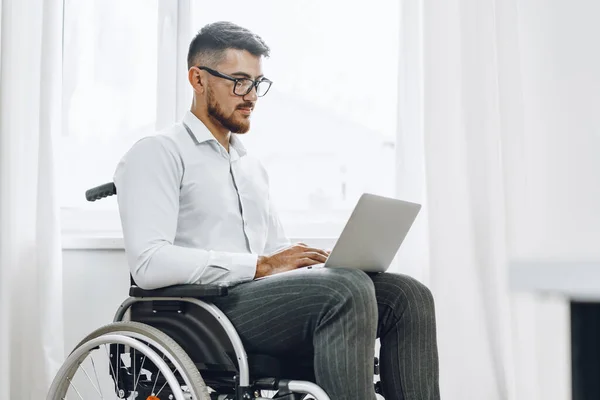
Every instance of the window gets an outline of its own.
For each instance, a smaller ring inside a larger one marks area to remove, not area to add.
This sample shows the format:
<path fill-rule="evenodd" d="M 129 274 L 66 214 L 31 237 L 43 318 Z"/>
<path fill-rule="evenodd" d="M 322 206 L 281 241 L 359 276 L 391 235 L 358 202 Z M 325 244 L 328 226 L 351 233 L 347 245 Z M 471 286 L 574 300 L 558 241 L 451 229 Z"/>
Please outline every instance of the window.
<path fill-rule="evenodd" d="M 84 197 L 85 189 L 111 180 L 114 169 L 120 158 L 136 139 L 154 130 L 156 117 L 158 0 L 104 0 L 100 1 L 64 0 L 63 71 L 63 135 L 58 140 L 58 166 L 59 196 L 65 231 L 90 230 L 119 230 L 115 199 L 111 198 L 98 203 L 88 204 Z M 105 215 L 98 218 L 99 213 Z"/>
<path fill-rule="evenodd" d="M 67 220 L 62 225 L 68 230 L 78 230 L 82 215 L 102 214 L 101 218 L 83 219 L 95 230 L 119 230 L 115 199 L 87 205 L 82 194 L 87 188 L 110 180 L 119 159 L 138 138 L 154 133 L 161 99 L 175 97 L 165 91 L 173 77 L 164 75 L 157 66 L 167 57 L 179 57 L 185 66 L 187 46 L 196 31 L 209 22 L 228 20 L 248 28 L 261 35 L 271 48 L 271 57 L 265 61 L 265 75 L 275 83 L 267 95 L 259 100 L 253 119 L 251 132 L 242 138 L 251 153 L 261 159 L 270 174 L 272 194 L 288 232 L 293 235 L 324 237 L 338 234 L 362 192 L 393 196 L 395 192 L 395 144 L 397 120 L 399 7 L 397 0 L 380 0 L 375 2 L 319 1 L 287 2 L 267 0 L 249 3 L 238 0 L 223 2 L 191 1 L 188 12 L 166 22 L 164 12 L 175 2 L 142 0 L 128 1 L 65 0 L 64 136 L 60 140 L 61 203 Z M 178 29 L 176 42 L 161 41 L 166 29 Z M 187 74 L 185 68 L 177 68 L 177 74 Z M 78 222 L 70 225 L 69 217 Z"/>

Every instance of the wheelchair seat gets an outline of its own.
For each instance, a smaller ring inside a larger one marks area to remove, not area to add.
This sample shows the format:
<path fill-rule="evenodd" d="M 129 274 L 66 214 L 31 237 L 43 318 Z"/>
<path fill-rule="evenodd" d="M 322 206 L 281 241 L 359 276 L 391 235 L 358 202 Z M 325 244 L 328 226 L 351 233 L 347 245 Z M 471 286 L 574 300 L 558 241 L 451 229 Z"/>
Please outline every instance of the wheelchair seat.
<path fill-rule="evenodd" d="M 266 376 L 277 377 L 292 376 L 297 379 L 314 380 L 314 373 L 312 369 L 312 358 L 304 359 L 300 357 L 291 359 L 289 356 L 281 357 L 266 354 L 248 353 L 248 360 L 252 377 L 257 378 Z M 174 298 L 179 297 L 191 297 L 205 299 L 216 297 L 226 296 L 228 292 L 228 288 L 224 286 L 214 285 L 177 285 L 169 287 L 151 290 L 145 290 L 133 284 L 130 289 L 130 296 L 139 298 L 150 297 L 170 297 Z M 180 317 L 184 309 L 184 305 L 171 302 L 170 305 L 159 306 L 159 310 L 154 309 L 151 316 L 147 315 L 144 318 L 143 311 L 139 310 L 134 317 L 136 321 L 148 323 L 150 325 L 162 325 L 156 318 L 157 311 L 175 310 Z M 176 329 L 167 327 L 161 326 L 161 329 Z M 174 321 L 169 320 L 169 324 Z M 210 327 L 210 329 L 215 329 L 215 327 Z M 218 343 L 218 345 L 223 345 L 223 343 Z"/>
<path fill-rule="evenodd" d="M 231 342 L 231 332 L 227 332 L 221 323 L 205 309 L 183 299 L 195 299 L 202 302 L 209 302 L 212 298 L 226 296 L 228 292 L 228 287 L 216 285 L 178 285 L 152 290 L 145 290 L 137 286 L 131 278 L 130 299 L 148 299 L 148 301 L 132 301 L 129 319 L 155 327 L 165 333 L 181 346 L 194 362 L 207 385 L 221 392 L 232 390 L 240 367 L 236 361 L 237 357 Z M 312 361 L 312 357 L 308 358 L 300 356 L 247 353 L 247 359 L 251 382 L 257 382 L 266 390 L 275 390 L 280 380 L 289 379 L 311 381 L 315 380 Z"/>

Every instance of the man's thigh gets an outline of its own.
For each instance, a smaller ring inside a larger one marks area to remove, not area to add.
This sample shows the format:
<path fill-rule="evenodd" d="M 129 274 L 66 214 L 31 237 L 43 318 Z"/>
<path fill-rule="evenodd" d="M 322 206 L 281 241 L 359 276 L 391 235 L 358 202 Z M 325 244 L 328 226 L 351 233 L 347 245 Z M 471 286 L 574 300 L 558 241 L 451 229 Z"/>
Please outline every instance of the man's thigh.
<path fill-rule="evenodd" d="M 237 285 L 230 289 L 228 296 L 218 299 L 214 302 L 227 316 L 232 322 L 245 345 L 247 351 L 277 355 L 282 354 L 306 354 L 313 349 L 313 335 L 318 322 L 334 302 L 339 302 L 343 292 L 349 292 L 353 290 L 352 286 L 357 280 L 370 281 L 366 274 L 359 271 L 340 270 L 323 268 L 309 269 L 304 268 Z"/>

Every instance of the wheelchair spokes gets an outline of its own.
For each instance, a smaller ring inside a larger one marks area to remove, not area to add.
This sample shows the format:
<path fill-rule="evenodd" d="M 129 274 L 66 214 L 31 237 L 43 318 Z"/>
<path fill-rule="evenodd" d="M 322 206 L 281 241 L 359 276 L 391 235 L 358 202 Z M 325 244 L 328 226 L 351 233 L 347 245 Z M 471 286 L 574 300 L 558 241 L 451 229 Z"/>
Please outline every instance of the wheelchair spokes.
<path fill-rule="evenodd" d="M 158 367 L 148 360 L 147 355 L 141 355 L 135 348 L 129 353 L 114 354 L 109 351 L 110 345 L 104 344 L 90 352 L 86 358 L 81 362 L 72 377 L 67 377 L 69 385 L 64 397 L 71 399 L 117 399 L 128 400 L 138 399 L 146 400 L 149 396 L 154 396 L 161 400 L 173 395 L 167 381 Z M 184 387 L 181 383 L 183 379 L 178 371 L 169 366 L 169 370 L 177 379 L 178 384 Z M 110 362 L 111 356 L 120 358 L 116 363 Z M 164 356 L 160 358 L 164 361 Z"/>
<path fill-rule="evenodd" d="M 109 325 L 98 330 L 90 335 L 79 344 L 61 368 L 53 383 L 48 396 L 48 400 L 80 399 L 143 400 L 205 400 L 209 399 L 204 383 L 193 363 L 178 345 L 161 332 L 142 324 L 121 322 Z"/>

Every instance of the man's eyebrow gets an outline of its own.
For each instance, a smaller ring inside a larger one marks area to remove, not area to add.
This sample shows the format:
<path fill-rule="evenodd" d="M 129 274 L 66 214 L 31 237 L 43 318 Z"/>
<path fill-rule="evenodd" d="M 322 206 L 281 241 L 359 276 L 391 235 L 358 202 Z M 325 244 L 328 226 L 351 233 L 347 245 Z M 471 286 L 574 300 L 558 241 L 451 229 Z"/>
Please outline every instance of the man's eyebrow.
<path fill-rule="evenodd" d="M 252 76 L 244 72 L 236 72 L 231 74 L 233 76 L 240 76 L 245 78 L 252 79 Z M 264 75 L 261 75 L 257 77 L 256 80 L 263 78 L 264 78 Z"/>

